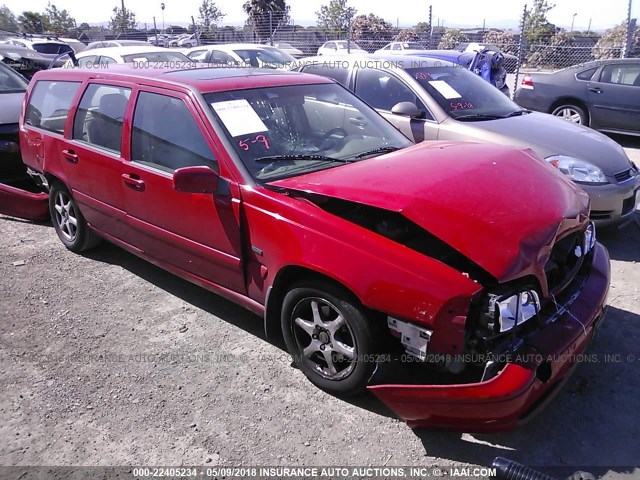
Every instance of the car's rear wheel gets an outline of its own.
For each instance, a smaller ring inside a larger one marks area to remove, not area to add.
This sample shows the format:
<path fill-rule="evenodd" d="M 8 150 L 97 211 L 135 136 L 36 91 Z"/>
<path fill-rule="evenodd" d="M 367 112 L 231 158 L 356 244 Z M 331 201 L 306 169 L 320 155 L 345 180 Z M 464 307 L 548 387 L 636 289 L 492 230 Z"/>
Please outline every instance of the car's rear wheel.
<path fill-rule="evenodd" d="M 552 114 L 570 122 L 583 125 L 588 126 L 588 116 L 584 109 L 576 105 L 572 104 L 564 104 L 556 107 L 552 112 Z"/>
<path fill-rule="evenodd" d="M 65 186 L 58 182 L 54 182 L 51 187 L 49 194 L 49 208 L 52 220 L 56 233 L 64 245 L 73 252 L 81 252 L 97 246 L 101 242 L 101 238 L 89 229 L 84 218 L 71 194 Z"/>
<path fill-rule="evenodd" d="M 312 383 L 329 392 L 342 395 L 352 395 L 362 392 L 374 371 L 376 364 L 373 356 L 375 344 L 371 327 L 361 306 L 342 289 L 327 282 L 306 282 L 294 286 L 286 295 L 284 299 L 281 320 L 283 335 L 287 348 L 294 358 L 295 363 Z"/>

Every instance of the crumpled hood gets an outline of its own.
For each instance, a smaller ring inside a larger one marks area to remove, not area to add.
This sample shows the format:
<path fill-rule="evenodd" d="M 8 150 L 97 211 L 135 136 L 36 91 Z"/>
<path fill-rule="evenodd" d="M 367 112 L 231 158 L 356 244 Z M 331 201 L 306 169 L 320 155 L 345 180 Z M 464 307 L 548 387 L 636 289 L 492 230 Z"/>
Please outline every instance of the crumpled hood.
<path fill-rule="evenodd" d="M 24 98 L 25 92 L 18 93 L 0 93 L 0 124 L 17 124 L 19 119 L 22 103 Z"/>
<path fill-rule="evenodd" d="M 629 160 L 621 145 L 603 134 L 592 129 L 546 114 L 534 112 L 517 117 L 477 122 L 468 122 L 464 123 L 465 140 L 489 141 L 511 146 L 530 147 L 540 156 L 545 158 L 552 155 L 566 155 L 587 161 L 599 167 L 609 176 L 630 169 Z M 463 132 L 460 128 L 461 122 L 450 120 L 446 121 L 457 125 L 456 131 Z M 486 138 L 486 132 L 491 132 L 492 138 Z"/>
<path fill-rule="evenodd" d="M 549 246 L 558 233 L 585 221 L 588 216 L 588 196 L 552 167 L 529 151 L 488 144 L 425 142 L 403 150 L 375 158 L 269 183 L 275 186 L 347 200 L 401 213 L 412 221 L 439 238 L 502 281 L 517 277 L 521 272 L 539 264 L 545 246 Z"/>

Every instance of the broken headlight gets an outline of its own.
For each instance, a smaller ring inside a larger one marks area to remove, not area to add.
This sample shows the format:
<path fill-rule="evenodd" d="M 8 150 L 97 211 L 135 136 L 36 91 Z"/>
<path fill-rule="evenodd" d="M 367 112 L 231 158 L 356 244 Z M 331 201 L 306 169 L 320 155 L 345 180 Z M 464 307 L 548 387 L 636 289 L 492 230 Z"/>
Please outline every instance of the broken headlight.
<path fill-rule="evenodd" d="M 523 290 L 514 295 L 495 295 L 491 294 L 489 297 L 487 317 L 494 321 L 488 325 L 495 333 L 501 333 L 506 332 L 524 323 L 538 314 L 541 308 L 539 296 L 535 290 Z"/>

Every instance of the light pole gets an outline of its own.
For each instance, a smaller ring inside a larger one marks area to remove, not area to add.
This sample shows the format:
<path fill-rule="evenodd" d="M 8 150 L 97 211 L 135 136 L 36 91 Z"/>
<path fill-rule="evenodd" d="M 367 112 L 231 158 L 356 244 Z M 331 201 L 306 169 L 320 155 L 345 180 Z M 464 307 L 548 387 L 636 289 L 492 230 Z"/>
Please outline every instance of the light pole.
<path fill-rule="evenodd" d="M 577 16 L 577 13 L 574 13 L 572 17 L 572 22 L 570 32 L 573 32 L 574 26 L 575 17 Z"/>
<path fill-rule="evenodd" d="M 165 3 L 161 3 L 162 17 L 162 28 L 163 34 L 165 29 L 164 13 L 165 7 Z"/>

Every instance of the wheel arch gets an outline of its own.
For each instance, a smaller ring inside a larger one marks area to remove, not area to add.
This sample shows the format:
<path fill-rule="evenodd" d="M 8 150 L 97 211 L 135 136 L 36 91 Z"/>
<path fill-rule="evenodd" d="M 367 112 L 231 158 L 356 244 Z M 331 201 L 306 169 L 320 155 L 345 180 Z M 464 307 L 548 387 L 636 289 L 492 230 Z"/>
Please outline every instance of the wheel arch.
<path fill-rule="evenodd" d="M 334 278 L 310 268 L 297 265 L 289 265 L 282 268 L 278 271 L 268 292 L 264 317 L 264 327 L 267 338 L 276 339 L 281 339 L 282 335 L 280 325 L 280 317 L 283 300 L 290 287 L 296 283 L 305 280 L 329 283 L 343 291 L 352 300 L 366 309 L 358 296 L 344 284 Z"/>
<path fill-rule="evenodd" d="M 586 103 L 582 100 L 576 97 L 572 96 L 562 96 L 555 100 L 551 105 L 547 113 L 551 114 L 556 108 L 564 104 L 574 105 L 584 110 L 587 116 L 587 127 L 591 122 L 591 113 Z"/>

